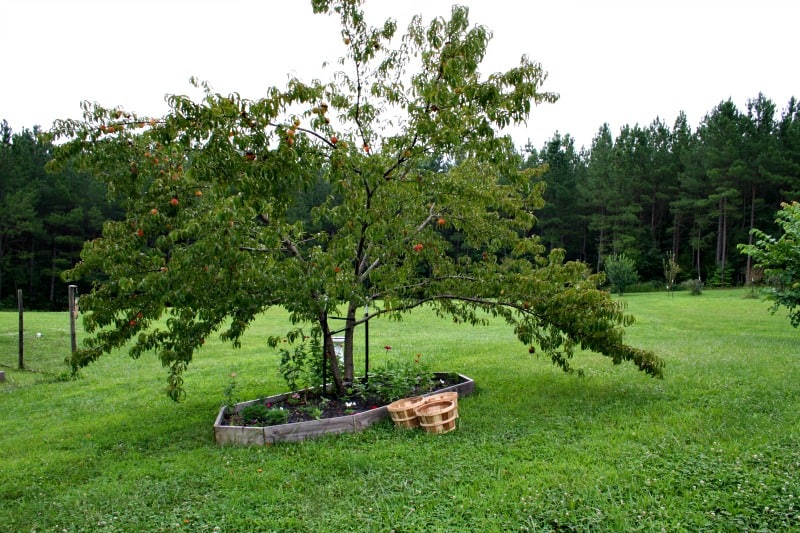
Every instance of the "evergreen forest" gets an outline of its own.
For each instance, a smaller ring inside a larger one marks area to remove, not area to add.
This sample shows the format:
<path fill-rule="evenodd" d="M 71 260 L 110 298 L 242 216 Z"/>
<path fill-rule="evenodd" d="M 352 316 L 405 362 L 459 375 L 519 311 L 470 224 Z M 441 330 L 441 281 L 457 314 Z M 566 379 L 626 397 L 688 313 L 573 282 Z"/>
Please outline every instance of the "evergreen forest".
<path fill-rule="evenodd" d="M 800 201 L 800 105 L 794 97 L 781 108 L 761 93 L 740 109 L 730 100 L 721 101 L 693 128 L 683 112 L 671 125 L 656 117 L 649 125 L 625 125 L 615 135 L 606 124 L 600 126 L 589 147 L 576 147 L 572 136 L 556 132 L 541 148 L 528 144 L 519 152 L 519 166 L 547 168 L 537 179 L 545 182 L 545 205 L 538 212 L 535 230 L 546 247 L 565 249 L 567 259 L 583 261 L 599 272 L 609 256 L 624 256 L 634 262 L 641 287 L 664 288 L 665 260 L 672 257 L 680 267 L 678 280 L 699 279 L 707 286 L 733 286 L 762 281 L 748 258 L 737 250 L 737 245 L 751 243 L 751 229 L 756 228 L 770 234 L 776 234 L 775 216 L 782 202 Z M 45 169 L 53 149 L 37 127 L 13 133 L 5 121 L 0 122 L 0 309 L 17 306 L 17 290 L 23 290 L 26 309 L 65 309 L 67 289 L 59 274 L 78 262 L 83 242 L 101 236 L 103 221 L 122 218 L 121 208 L 109 202 L 101 178 L 69 168 L 50 173 Z M 297 200 L 294 213 L 298 219 L 308 219 L 309 209 L 328 193 L 319 185 Z M 456 231 L 448 235 L 454 254 L 481 254 L 465 247 Z"/>
<path fill-rule="evenodd" d="M 65 309 L 68 303 L 66 284 L 61 280 L 60 273 L 77 262 L 84 242 L 101 236 L 103 221 L 120 216 L 121 212 L 107 201 L 105 186 L 95 177 L 69 169 L 55 173 L 46 172 L 45 166 L 52 158 L 50 145 L 42 139 L 38 127 L 13 133 L 4 119 L 0 124 L 0 308 L 17 308 L 17 290 L 22 290 L 25 308 L 43 310 Z"/>

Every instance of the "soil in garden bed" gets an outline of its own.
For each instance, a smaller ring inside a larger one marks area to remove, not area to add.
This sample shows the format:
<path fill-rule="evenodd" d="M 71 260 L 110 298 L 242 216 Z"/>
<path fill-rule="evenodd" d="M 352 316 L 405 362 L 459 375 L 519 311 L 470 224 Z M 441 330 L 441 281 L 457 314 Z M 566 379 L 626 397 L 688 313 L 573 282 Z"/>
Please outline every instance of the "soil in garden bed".
<path fill-rule="evenodd" d="M 322 394 L 320 390 L 305 390 L 290 395 L 282 400 L 253 404 L 232 415 L 225 414 L 223 425 L 240 426 L 265 426 L 300 422 L 351 415 L 367 411 L 387 405 L 392 402 L 367 393 L 365 396 L 337 397 L 332 393 Z M 429 383 L 419 385 L 402 397 L 411 397 L 431 393 L 464 382 L 463 377 L 456 373 L 434 375 Z"/>

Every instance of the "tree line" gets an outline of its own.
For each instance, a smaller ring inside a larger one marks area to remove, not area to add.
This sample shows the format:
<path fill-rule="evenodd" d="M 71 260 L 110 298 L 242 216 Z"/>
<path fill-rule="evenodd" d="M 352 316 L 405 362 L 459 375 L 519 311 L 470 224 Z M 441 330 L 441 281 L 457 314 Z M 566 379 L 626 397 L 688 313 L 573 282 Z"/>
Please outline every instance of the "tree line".
<path fill-rule="evenodd" d="M 0 308 L 16 307 L 16 291 L 22 288 L 26 309 L 64 309 L 67 305 L 67 289 L 60 277 L 61 272 L 75 265 L 84 241 L 100 236 L 103 221 L 120 216 L 120 211 L 107 201 L 105 186 L 91 175 L 68 168 L 60 172 L 48 173 L 44 167 L 52 158 L 52 146 L 40 138 L 38 127 L 14 133 L 4 119 L 0 125 Z"/>
<path fill-rule="evenodd" d="M 719 102 L 693 130 L 682 112 L 671 126 L 657 117 L 649 126 L 625 125 L 614 138 L 607 123 L 600 127 L 589 148 L 577 148 L 572 136 L 556 132 L 539 150 L 529 143 L 519 154 L 522 168 L 546 166 L 547 170 L 533 179 L 545 183 L 545 205 L 538 212 L 535 230 L 547 247 L 565 249 L 567 259 L 584 261 L 597 271 L 603 270 L 606 257 L 623 255 L 633 261 L 642 281 L 663 282 L 665 257 L 673 257 L 685 279 L 699 279 L 711 287 L 759 281 L 759 274 L 748 257 L 736 251 L 737 244 L 752 244 L 751 229 L 757 228 L 769 234 L 776 232 L 775 215 L 782 203 L 800 199 L 800 107 L 794 96 L 782 110 L 761 93 L 740 110 L 731 100 Z M 59 273 L 78 262 L 83 242 L 100 236 L 104 221 L 123 217 L 121 209 L 108 200 L 104 183 L 92 175 L 69 168 L 50 173 L 44 170 L 54 147 L 40 137 L 38 128 L 13 133 L 5 120 L 0 125 L 0 308 L 15 307 L 16 289 L 24 289 L 27 308 L 62 309 L 66 306 L 66 289 Z M 316 201 L 309 197 L 296 202 L 297 218 L 302 218 Z M 447 236 L 458 253 L 467 253 L 456 231 Z"/>
<path fill-rule="evenodd" d="M 776 232 L 775 217 L 781 203 L 797 200 L 800 195 L 800 108 L 794 96 L 780 113 L 770 99 L 760 93 L 741 110 L 730 100 L 720 102 L 702 120 L 694 132 L 682 112 L 671 127 L 658 118 L 647 126 L 624 126 L 614 138 L 607 124 L 600 127 L 589 149 L 576 149 L 572 136 L 556 134 L 539 149 L 527 145 L 526 166 L 548 165 L 549 169 L 541 178 L 546 184 L 545 207 L 539 212 L 538 231 L 547 246 L 566 249 L 568 259 L 581 260 L 602 271 L 605 257 L 624 255 L 634 261 L 642 280 L 664 280 L 664 265 L 669 253 L 681 267 L 684 278 L 699 279 L 711 287 L 756 282 L 760 275 L 748 257 L 735 249 L 738 244 L 752 244 L 751 229 L 758 228 L 770 234 Z"/>

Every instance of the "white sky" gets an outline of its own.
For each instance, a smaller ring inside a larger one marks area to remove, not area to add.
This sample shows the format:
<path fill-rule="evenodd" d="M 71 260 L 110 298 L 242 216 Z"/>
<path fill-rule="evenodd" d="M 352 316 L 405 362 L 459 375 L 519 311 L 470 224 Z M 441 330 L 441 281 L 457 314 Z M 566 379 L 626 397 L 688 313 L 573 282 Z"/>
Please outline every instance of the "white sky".
<path fill-rule="evenodd" d="M 614 136 L 622 125 L 647 125 L 659 116 L 671 126 L 679 111 L 685 111 L 693 128 L 718 103 L 729 98 L 744 112 L 747 101 L 762 92 L 782 110 L 792 95 L 800 97 L 800 69 L 798 65 L 800 0 L 462 0 L 470 9 L 471 24 L 483 24 L 495 33 L 482 72 L 487 74 L 517 65 L 522 53 L 542 63 L 549 76 L 543 88 L 561 94 L 560 101 L 535 108 L 527 125 L 511 131 L 518 147 L 530 140 L 538 149 L 557 131 L 574 136 L 578 147 L 589 144 L 600 126 L 607 121 Z M 190 92 L 189 76 L 207 80 L 218 93 L 238 92 L 245 98 L 259 98 L 266 86 L 284 86 L 289 71 L 306 81 L 321 74 L 322 61 L 335 62 L 344 52 L 336 19 L 313 14 L 308 0 L 0 0 L 0 119 L 6 119 L 14 131 L 39 125 L 47 130 L 56 118 L 79 118 L 81 100 L 96 101 L 105 106 L 119 105 L 141 114 L 160 115 L 166 111 L 165 94 Z M 452 0 L 366 0 L 365 9 L 371 24 L 378 26 L 388 17 L 396 18 L 400 33 L 414 14 L 421 13 L 426 21 L 437 15 L 449 15 Z"/>

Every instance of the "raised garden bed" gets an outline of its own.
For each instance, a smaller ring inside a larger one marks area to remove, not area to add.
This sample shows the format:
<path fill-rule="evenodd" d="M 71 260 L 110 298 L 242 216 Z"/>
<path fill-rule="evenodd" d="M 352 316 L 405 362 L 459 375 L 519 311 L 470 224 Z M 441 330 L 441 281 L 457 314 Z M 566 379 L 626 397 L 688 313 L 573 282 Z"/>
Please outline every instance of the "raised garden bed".
<path fill-rule="evenodd" d="M 327 417 L 313 420 L 266 426 L 252 426 L 230 425 L 226 406 L 221 408 L 214 424 L 215 439 L 218 444 L 247 445 L 268 445 L 280 442 L 295 442 L 324 435 L 360 431 L 372 424 L 388 417 L 388 405 L 381 405 L 347 415 Z M 461 374 L 433 373 L 435 378 L 448 379 L 454 376 L 458 376 L 457 382 L 438 389 L 428 394 L 451 391 L 458 392 L 460 397 L 471 394 L 474 389 L 474 380 Z M 244 408 L 258 403 L 275 405 L 287 400 L 293 393 L 286 393 L 240 403 L 234 406 L 233 413 L 240 413 Z"/>

